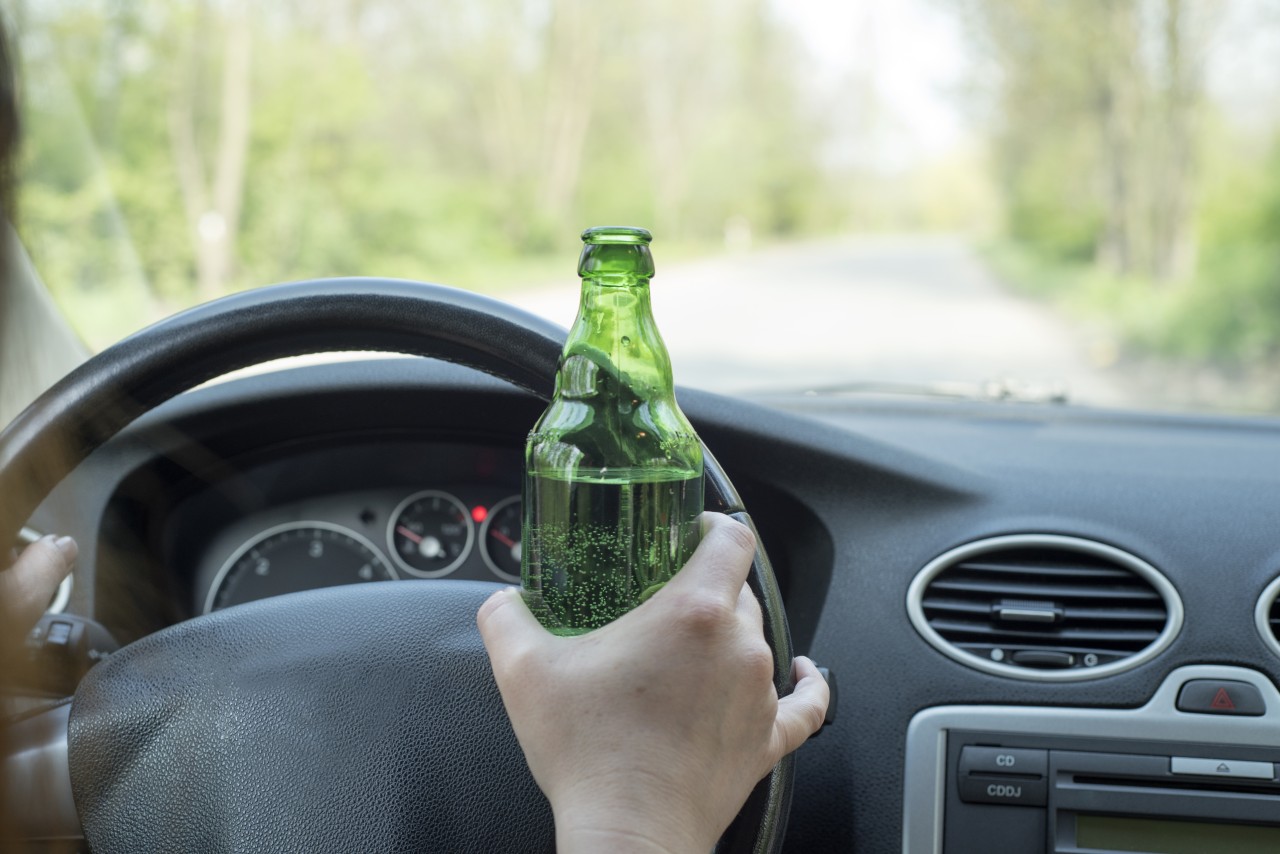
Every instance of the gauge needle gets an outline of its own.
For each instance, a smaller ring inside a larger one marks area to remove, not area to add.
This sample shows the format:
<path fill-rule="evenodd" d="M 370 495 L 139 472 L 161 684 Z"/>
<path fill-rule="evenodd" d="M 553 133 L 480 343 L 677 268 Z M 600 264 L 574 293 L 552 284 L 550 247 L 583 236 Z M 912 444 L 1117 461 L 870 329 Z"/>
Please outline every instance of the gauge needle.
<path fill-rule="evenodd" d="M 498 540 L 501 543 L 509 548 L 515 548 L 517 543 L 499 530 L 491 528 L 490 531 L 491 536 Z"/>
<path fill-rule="evenodd" d="M 422 544 L 423 537 L 402 525 L 396 527 L 396 531 L 417 544 Z"/>

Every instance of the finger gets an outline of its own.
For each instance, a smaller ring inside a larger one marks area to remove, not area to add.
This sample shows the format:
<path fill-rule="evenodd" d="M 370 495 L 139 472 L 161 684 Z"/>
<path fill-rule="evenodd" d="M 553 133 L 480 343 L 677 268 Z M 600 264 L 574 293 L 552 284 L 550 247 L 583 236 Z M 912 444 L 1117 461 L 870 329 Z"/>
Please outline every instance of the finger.
<path fill-rule="evenodd" d="M 78 547 L 73 538 L 49 535 L 32 544 L 22 551 L 17 560 L 10 568 L 0 574 L 0 605 L 4 610 L 9 625 L 19 627 L 24 632 L 38 621 L 62 580 L 70 572 L 78 552 Z"/>
<path fill-rule="evenodd" d="M 698 517 L 703 528 L 701 542 L 689 561 L 666 585 L 663 591 L 708 592 L 721 595 L 726 604 L 735 603 L 749 572 L 755 550 L 755 538 L 749 528 L 723 514 L 707 512 Z"/>
<path fill-rule="evenodd" d="M 797 684 L 804 679 L 810 677 L 817 677 L 825 686 L 826 682 L 816 664 L 811 659 L 806 656 L 797 656 L 793 658 L 792 667 L 792 676 L 793 682 Z"/>
<path fill-rule="evenodd" d="M 760 605 L 749 585 L 744 584 L 740 591 L 737 604 L 737 611 L 741 618 L 746 620 L 756 634 L 763 635 L 763 617 Z"/>
<path fill-rule="evenodd" d="M 828 686 L 811 660 L 804 657 L 797 657 L 793 664 L 798 680 L 793 692 L 779 700 L 772 747 L 774 759 L 771 765 L 800 746 L 822 726 L 830 698 Z"/>
<path fill-rule="evenodd" d="M 550 636 L 529 610 L 516 588 L 506 588 L 495 593 L 484 602 L 477 613 L 477 626 L 496 672 L 518 654 L 545 641 Z"/>

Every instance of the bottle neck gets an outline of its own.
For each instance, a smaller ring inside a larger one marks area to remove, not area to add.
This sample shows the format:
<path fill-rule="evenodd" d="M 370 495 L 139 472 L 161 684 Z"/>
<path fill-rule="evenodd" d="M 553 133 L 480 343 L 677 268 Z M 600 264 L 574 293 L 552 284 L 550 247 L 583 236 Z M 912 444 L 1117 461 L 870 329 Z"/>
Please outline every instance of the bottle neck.
<path fill-rule="evenodd" d="M 652 315 L 648 277 L 628 272 L 587 276 L 583 278 L 579 312 L 569 334 L 564 353 L 565 357 L 581 355 L 593 362 L 598 370 L 611 372 L 642 399 L 670 396 L 674 394 L 670 358 Z"/>

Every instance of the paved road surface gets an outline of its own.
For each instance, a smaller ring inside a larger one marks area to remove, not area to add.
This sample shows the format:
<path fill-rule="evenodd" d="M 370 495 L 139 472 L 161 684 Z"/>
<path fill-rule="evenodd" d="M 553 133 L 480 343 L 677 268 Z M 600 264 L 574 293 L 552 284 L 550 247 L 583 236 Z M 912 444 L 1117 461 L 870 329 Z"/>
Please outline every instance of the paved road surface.
<path fill-rule="evenodd" d="M 1077 332 L 1043 306 L 1007 292 L 962 240 L 947 238 L 864 238 L 801 244 L 722 256 L 683 264 L 663 265 L 660 243 L 654 245 L 658 271 L 652 290 L 655 316 L 671 353 L 678 383 L 725 392 L 793 389 L 865 381 L 904 383 L 952 382 L 979 383 L 1008 378 L 1039 384 L 1064 383 L 1073 401 L 1107 405 L 1123 402 L 1123 394 L 1087 360 L 1085 344 Z M 567 326 L 576 312 L 578 292 L 575 278 L 562 285 L 508 296 L 511 302 Z"/>

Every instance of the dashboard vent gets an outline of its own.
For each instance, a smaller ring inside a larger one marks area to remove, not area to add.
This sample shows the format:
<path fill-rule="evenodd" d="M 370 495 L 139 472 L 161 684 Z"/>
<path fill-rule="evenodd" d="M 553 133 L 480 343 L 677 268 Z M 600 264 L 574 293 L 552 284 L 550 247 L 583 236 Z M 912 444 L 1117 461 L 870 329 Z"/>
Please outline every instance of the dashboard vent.
<path fill-rule="evenodd" d="M 1276 654 L 1280 656 L 1280 577 L 1270 583 L 1259 598 L 1255 613 L 1255 621 L 1257 629 L 1263 640 Z"/>
<path fill-rule="evenodd" d="M 935 559 L 916 576 L 908 595 L 908 611 L 918 631 L 935 647 L 954 659 L 986 672 L 1041 681 L 1073 681 L 1110 675 L 1145 662 L 1167 647 L 1182 625 L 1182 605 L 1173 587 L 1155 568 L 1132 555 L 1094 541 L 1051 535 L 1014 535 L 968 543 Z"/>

